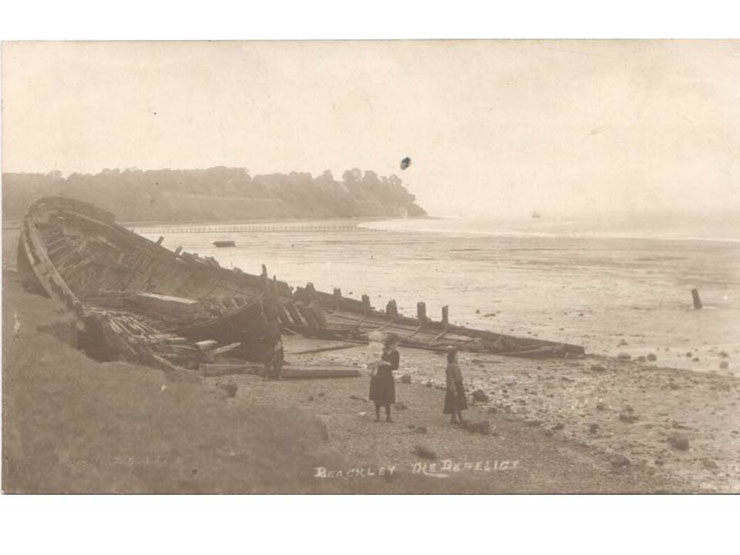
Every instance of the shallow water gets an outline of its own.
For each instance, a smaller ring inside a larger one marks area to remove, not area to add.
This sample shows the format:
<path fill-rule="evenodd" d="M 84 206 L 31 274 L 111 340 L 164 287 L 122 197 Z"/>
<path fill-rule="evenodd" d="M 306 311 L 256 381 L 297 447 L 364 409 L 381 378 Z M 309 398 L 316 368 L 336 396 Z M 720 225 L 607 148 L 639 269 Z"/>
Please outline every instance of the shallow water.
<path fill-rule="evenodd" d="M 166 228 L 143 234 L 152 239 L 164 234 L 164 246 L 173 249 L 180 245 L 187 251 L 215 257 L 224 267 L 237 267 L 258 275 L 264 262 L 270 274 L 295 286 L 311 281 L 318 289 L 328 291 L 339 286 L 344 294 L 356 298 L 368 293 L 375 308 L 384 308 L 388 299 L 396 299 L 400 311 L 414 316 L 417 301 L 426 301 L 428 316 L 438 319 L 442 305 L 449 305 L 451 322 L 479 327 L 499 332 L 581 344 L 591 353 L 614 354 L 624 351 L 636 356 L 657 353 L 660 365 L 719 371 L 720 351 L 727 352 L 733 372 L 740 357 L 740 243 L 708 240 L 668 240 L 652 238 L 623 238 L 521 233 L 460 233 L 459 229 L 428 232 L 430 220 L 404 221 L 369 224 L 398 231 L 369 230 L 350 232 L 227 232 L 216 226 L 211 233 L 168 232 Z M 705 309 L 693 310 L 690 289 L 699 288 Z M 224 239 L 235 240 L 235 248 L 214 248 L 211 242 Z M 428 231 L 413 231 L 414 225 Z"/>

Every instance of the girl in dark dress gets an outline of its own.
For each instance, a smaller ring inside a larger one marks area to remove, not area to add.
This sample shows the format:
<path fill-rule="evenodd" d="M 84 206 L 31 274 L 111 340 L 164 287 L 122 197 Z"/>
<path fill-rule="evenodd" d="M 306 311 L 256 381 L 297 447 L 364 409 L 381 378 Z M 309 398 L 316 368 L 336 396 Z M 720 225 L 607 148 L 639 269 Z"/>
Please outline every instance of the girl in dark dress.
<path fill-rule="evenodd" d="M 399 368 L 400 355 L 397 349 L 398 337 L 394 334 L 389 334 L 384 341 L 384 350 L 381 363 L 378 367 L 376 373 L 371 377 L 369 397 L 375 404 L 376 416 L 376 422 L 380 420 L 380 408 L 385 407 L 386 419 L 387 422 L 392 422 L 390 406 L 395 402 L 395 384 L 392 372 Z"/>
<path fill-rule="evenodd" d="M 463 380 L 461 371 L 457 361 L 457 350 L 453 347 L 448 347 L 447 352 L 446 383 L 446 393 L 444 405 L 443 414 L 450 414 L 451 418 L 450 423 L 463 423 L 462 410 L 468 409 L 467 402 L 463 385 Z"/>

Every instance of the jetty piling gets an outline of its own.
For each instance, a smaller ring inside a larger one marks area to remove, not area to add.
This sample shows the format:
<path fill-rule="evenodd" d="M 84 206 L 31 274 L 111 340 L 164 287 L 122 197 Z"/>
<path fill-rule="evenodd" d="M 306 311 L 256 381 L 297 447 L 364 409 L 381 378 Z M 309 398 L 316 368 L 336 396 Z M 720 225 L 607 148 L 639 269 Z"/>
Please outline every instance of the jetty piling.
<path fill-rule="evenodd" d="M 424 302 L 418 302 L 417 305 L 417 320 L 418 318 L 420 324 L 426 323 L 428 319 L 427 320 L 426 307 L 426 303 Z"/>
<path fill-rule="evenodd" d="M 693 302 L 694 309 L 697 310 L 702 309 L 703 307 L 699 294 L 698 289 L 694 288 L 691 291 Z"/>
<path fill-rule="evenodd" d="M 396 300 L 392 299 L 387 302 L 386 308 L 386 315 L 393 320 L 399 317 Z"/>

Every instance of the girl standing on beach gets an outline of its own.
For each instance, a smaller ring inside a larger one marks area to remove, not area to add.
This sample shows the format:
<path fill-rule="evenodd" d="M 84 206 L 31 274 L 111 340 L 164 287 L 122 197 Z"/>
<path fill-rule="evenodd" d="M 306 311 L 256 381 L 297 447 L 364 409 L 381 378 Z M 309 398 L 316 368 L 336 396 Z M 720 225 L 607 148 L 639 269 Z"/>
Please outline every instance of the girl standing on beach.
<path fill-rule="evenodd" d="M 385 406 L 386 422 L 392 422 L 390 406 L 395 402 L 395 384 L 392 372 L 399 368 L 400 357 L 397 347 L 399 339 L 396 335 L 391 333 L 385 339 L 384 344 L 384 348 L 380 363 L 377 368 L 377 370 L 371 378 L 369 397 L 375 404 L 376 415 L 375 422 L 380 421 L 380 408 Z"/>
<path fill-rule="evenodd" d="M 457 349 L 453 347 L 447 347 L 447 354 L 446 381 L 446 393 L 444 405 L 443 414 L 450 414 L 451 418 L 450 423 L 463 423 L 462 410 L 468 409 L 463 383 L 462 374 L 457 359 Z"/>

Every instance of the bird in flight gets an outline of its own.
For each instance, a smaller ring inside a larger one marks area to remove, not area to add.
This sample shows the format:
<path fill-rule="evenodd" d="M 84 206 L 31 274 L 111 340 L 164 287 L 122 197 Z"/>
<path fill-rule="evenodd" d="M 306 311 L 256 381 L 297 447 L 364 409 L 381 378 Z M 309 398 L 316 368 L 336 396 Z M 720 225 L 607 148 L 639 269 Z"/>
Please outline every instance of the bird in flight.
<path fill-rule="evenodd" d="M 400 166 L 401 170 L 405 170 L 406 169 L 411 165 L 411 161 L 410 157 L 405 157 L 405 158 L 401 160 Z"/>

